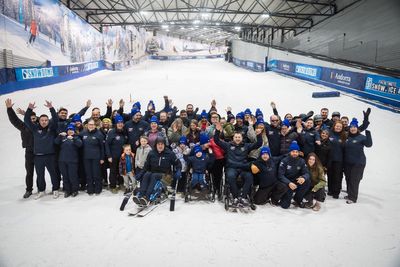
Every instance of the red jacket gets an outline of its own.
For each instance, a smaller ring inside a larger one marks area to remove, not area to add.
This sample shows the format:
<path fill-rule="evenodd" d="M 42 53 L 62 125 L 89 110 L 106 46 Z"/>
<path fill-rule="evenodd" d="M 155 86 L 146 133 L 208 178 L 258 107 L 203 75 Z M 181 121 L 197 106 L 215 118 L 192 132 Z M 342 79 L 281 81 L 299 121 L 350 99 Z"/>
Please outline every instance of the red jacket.
<path fill-rule="evenodd" d="M 225 154 L 224 150 L 215 143 L 214 138 L 211 138 L 210 141 L 210 146 L 214 154 L 216 159 L 218 160 L 219 159 L 223 159 L 224 157 L 224 152 Z"/>

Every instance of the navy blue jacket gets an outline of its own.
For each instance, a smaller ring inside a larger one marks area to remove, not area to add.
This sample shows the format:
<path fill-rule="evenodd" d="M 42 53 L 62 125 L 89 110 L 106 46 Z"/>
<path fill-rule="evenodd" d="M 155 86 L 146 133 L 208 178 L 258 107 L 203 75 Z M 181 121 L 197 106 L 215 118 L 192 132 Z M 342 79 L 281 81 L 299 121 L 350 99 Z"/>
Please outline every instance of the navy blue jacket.
<path fill-rule="evenodd" d="M 370 131 L 366 130 L 366 134 L 365 136 L 359 133 L 355 134 L 356 135 L 350 134 L 349 135 L 344 146 L 344 161 L 346 164 L 350 164 L 365 165 L 366 163 L 366 158 L 364 152 L 364 146 L 367 147 L 371 147 L 372 145 L 372 140 Z"/>
<path fill-rule="evenodd" d="M 269 187 L 273 185 L 278 181 L 277 176 L 277 170 L 276 165 L 273 159 L 271 157 L 269 160 L 265 161 L 260 158 L 255 161 L 251 163 L 251 165 L 255 165 L 259 170 L 259 172 L 255 174 L 253 173 L 254 177 L 258 179 L 260 188 L 264 188 Z"/>
<path fill-rule="evenodd" d="M 265 123 L 266 134 L 268 139 L 269 146 L 271 151 L 271 155 L 274 156 L 279 156 L 280 154 L 280 131 L 279 127 L 274 127 L 267 123 Z"/>
<path fill-rule="evenodd" d="M 344 144 L 341 138 L 340 139 L 340 134 L 331 131 L 329 137 L 331 145 L 330 154 L 329 159 L 330 157 L 330 161 L 328 162 L 343 162 L 343 152 Z"/>
<path fill-rule="evenodd" d="M 316 141 L 320 141 L 320 136 L 318 132 L 313 128 L 309 129 L 310 130 L 305 129 L 301 132 L 302 140 L 303 140 L 302 149 L 301 149 L 306 157 L 309 153 L 316 151 L 315 150 L 315 143 Z"/>
<path fill-rule="evenodd" d="M 142 120 L 135 122 L 132 119 L 125 124 L 124 128 L 128 137 L 128 141 L 130 145 L 131 143 L 132 149 L 136 150 L 137 145 L 136 144 L 136 143 L 143 134 L 149 129 L 149 125 L 146 121 Z"/>
<path fill-rule="evenodd" d="M 203 156 L 199 158 L 195 156 L 192 156 L 188 157 L 187 164 L 188 162 L 188 169 L 192 168 L 193 173 L 199 173 L 204 174 L 207 169 L 211 169 L 210 168 L 213 163 L 214 159 L 213 157 L 209 157 L 207 154 L 203 154 Z"/>
<path fill-rule="evenodd" d="M 149 152 L 147 159 L 144 166 L 144 171 L 148 171 L 154 173 L 165 173 L 163 174 L 171 173 L 171 167 L 173 166 L 175 170 L 181 170 L 181 165 L 180 161 L 170 149 L 166 148 L 160 153 L 155 149 Z"/>
<path fill-rule="evenodd" d="M 59 145 L 60 147 L 59 160 L 61 162 L 67 162 L 78 163 L 79 161 L 79 149 L 82 145 L 82 141 L 79 136 L 73 136 L 73 139 L 68 139 L 67 136 L 58 135 L 56 139 L 54 140 L 55 144 Z"/>
<path fill-rule="evenodd" d="M 112 158 L 120 158 L 121 155 L 123 151 L 123 145 L 127 144 L 128 138 L 126 135 L 124 130 L 111 129 L 108 133 L 106 138 L 105 147 L 106 154 L 107 158 L 111 157 Z"/>
<path fill-rule="evenodd" d="M 38 124 L 32 123 L 30 118 L 32 114 L 32 109 L 28 108 L 25 114 L 24 118 L 24 122 L 27 127 L 32 131 L 34 140 L 34 155 L 44 155 L 55 154 L 54 140 L 56 137 L 57 125 L 58 121 L 58 117 L 54 108 L 51 108 L 50 111 L 52 115 L 52 119 L 48 121 L 50 122 L 47 127 L 43 128 Z"/>
<path fill-rule="evenodd" d="M 245 143 L 243 142 L 237 145 L 235 143 L 222 141 L 220 138 L 220 133 L 217 129 L 214 136 L 215 143 L 223 149 L 226 153 L 225 157 L 226 159 L 226 168 L 234 168 L 243 169 L 248 168 L 248 163 L 247 161 L 249 152 L 255 149 L 258 149 L 262 144 L 262 138 L 261 134 L 257 135 L 257 143 Z"/>
<path fill-rule="evenodd" d="M 318 157 L 320 160 L 323 167 L 327 168 L 327 165 L 328 167 L 330 161 L 330 157 L 331 143 L 329 139 L 325 139 L 327 140 L 321 140 L 321 145 L 316 145 L 315 148 L 315 152 Z"/>
<path fill-rule="evenodd" d="M 7 113 L 10 121 L 13 126 L 19 130 L 21 134 L 22 146 L 24 149 L 25 147 L 27 151 L 29 151 L 33 152 L 33 147 L 34 143 L 32 131 L 28 128 L 22 120 L 20 120 L 15 112 L 12 108 L 7 108 Z"/>
<path fill-rule="evenodd" d="M 296 183 L 296 179 L 300 177 L 302 177 L 307 180 L 311 179 L 310 178 L 310 175 L 304 159 L 300 158 L 301 157 L 294 158 L 289 155 L 281 160 L 281 162 L 279 166 L 278 175 L 279 180 L 284 183 L 288 185 L 291 182 Z"/>
<path fill-rule="evenodd" d="M 62 132 L 66 132 L 67 127 L 70 122 L 71 124 L 72 118 L 67 119 L 65 120 L 61 120 L 59 117 L 58 121 L 57 134 Z M 82 117 L 83 117 L 88 109 L 88 107 L 84 107 L 76 114 L 78 114 Z"/>
<path fill-rule="evenodd" d="M 104 138 L 102 133 L 97 129 L 94 130 L 90 132 L 89 130 L 85 129 L 84 131 L 80 133 L 80 136 L 82 140 L 83 144 L 83 159 L 96 159 L 100 160 L 104 159 L 105 155 L 104 150 Z"/>

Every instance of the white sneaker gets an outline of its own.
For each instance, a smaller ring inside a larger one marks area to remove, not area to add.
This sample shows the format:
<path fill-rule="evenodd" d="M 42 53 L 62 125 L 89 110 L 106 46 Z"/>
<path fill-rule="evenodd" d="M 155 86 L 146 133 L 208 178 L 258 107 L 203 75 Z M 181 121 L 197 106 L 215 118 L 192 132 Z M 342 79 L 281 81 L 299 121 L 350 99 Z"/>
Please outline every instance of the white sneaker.
<path fill-rule="evenodd" d="M 41 192 L 37 192 L 39 193 L 35 196 L 35 200 L 36 200 L 44 196 L 45 194 L 45 192 L 43 191 Z"/>
<path fill-rule="evenodd" d="M 53 192 L 53 199 L 57 199 L 59 196 L 59 192 L 60 191 L 56 190 L 54 191 Z"/>

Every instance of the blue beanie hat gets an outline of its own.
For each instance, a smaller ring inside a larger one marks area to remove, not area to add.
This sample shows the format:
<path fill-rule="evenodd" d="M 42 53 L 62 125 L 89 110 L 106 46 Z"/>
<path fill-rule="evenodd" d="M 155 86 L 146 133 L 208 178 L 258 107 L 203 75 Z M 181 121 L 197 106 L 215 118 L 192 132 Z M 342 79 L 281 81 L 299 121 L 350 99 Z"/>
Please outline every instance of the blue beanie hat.
<path fill-rule="evenodd" d="M 74 131 L 75 133 L 75 129 L 76 129 L 74 124 L 70 123 L 67 127 L 67 131 L 70 130 Z"/>
<path fill-rule="evenodd" d="M 255 124 L 256 126 L 260 124 L 264 124 L 264 122 L 263 118 L 257 118 L 257 120 Z"/>
<path fill-rule="evenodd" d="M 251 111 L 248 107 L 244 112 L 245 115 L 252 115 Z"/>
<path fill-rule="evenodd" d="M 185 136 L 181 136 L 179 142 L 180 144 L 184 144 L 187 145 L 187 137 Z"/>
<path fill-rule="evenodd" d="M 244 112 L 240 112 L 236 115 L 236 119 L 242 119 L 243 121 L 244 117 Z"/>
<path fill-rule="evenodd" d="M 292 142 L 289 147 L 289 152 L 293 151 L 295 150 L 300 151 L 300 148 L 296 141 L 292 141 Z"/>
<path fill-rule="evenodd" d="M 258 108 L 257 107 L 255 114 L 256 118 L 261 117 L 263 117 L 263 115 L 262 111 Z"/>
<path fill-rule="evenodd" d="M 76 122 L 81 122 L 82 124 L 81 116 L 78 114 L 76 114 L 72 117 L 71 122 L 75 123 Z"/>
<path fill-rule="evenodd" d="M 123 117 L 119 114 L 117 114 L 114 119 L 115 123 L 121 123 L 122 122 L 123 124 L 124 120 Z"/>
<path fill-rule="evenodd" d="M 200 145 L 195 145 L 194 148 L 194 152 L 195 154 L 199 152 L 202 152 L 202 149 Z"/>
<path fill-rule="evenodd" d="M 261 148 L 260 155 L 267 154 L 271 157 L 271 155 L 270 148 L 266 146 L 265 146 Z"/>
<path fill-rule="evenodd" d="M 283 125 L 289 127 L 290 127 L 290 121 L 288 119 L 284 119 L 282 123 L 282 127 Z"/>
<path fill-rule="evenodd" d="M 132 107 L 132 109 L 134 109 L 141 110 L 141 106 L 140 102 L 135 102 Z"/>
<path fill-rule="evenodd" d="M 153 107 L 151 108 L 155 110 L 155 105 L 153 101 L 154 100 L 150 100 L 148 104 L 148 109 L 151 105 Z"/>
<path fill-rule="evenodd" d="M 358 120 L 355 118 L 353 118 L 349 125 L 351 126 L 349 127 L 354 127 L 358 128 Z"/>
<path fill-rule="evenodd" d="M 142 112 L 138 109 L 132 109 L 131 112 L 131 116 L 137 115 L 135 114 Z"/>
<path fill-rule="evenodd" d="M 159 124 L 158 119 L 157 117 L 153 115 L 150 120 L 150 123 L 154 123 Z"/>
<path fill-rule="evenodd" d="M 200 115 L 201 118 L 203 119 L 203 118 L 207 119 L 208 115 L 208 112 L 207 114 L 206 110 L 203 109 Z"/>
<path fill-rule="evenodd" d="M 204 133 L 201 133 L 200 136 L 200 145 L 203 145 L 210 142 L 208 135 Z"/>

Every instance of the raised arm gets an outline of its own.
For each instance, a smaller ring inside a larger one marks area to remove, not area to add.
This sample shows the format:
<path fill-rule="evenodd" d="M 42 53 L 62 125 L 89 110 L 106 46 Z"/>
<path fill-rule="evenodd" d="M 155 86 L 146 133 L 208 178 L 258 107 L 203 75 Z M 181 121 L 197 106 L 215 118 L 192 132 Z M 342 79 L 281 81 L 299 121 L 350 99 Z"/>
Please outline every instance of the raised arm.
<path fill-rule="evenodd" d="M 11 99 L 8 99 L 4 102 L 6 103 L 7 111 L 8 116 L 9 120 L 14 127 L 21 131 L 23 131 L 25 127 L 25 126 L 24 122 L 20 119 L 18 117 L 13 108 L 14 102 L 13 104 Z"/>
<path fill-rule="evenodd" d="M 36 108 L 35 103 L 34 101 L 33 103 L 29 103 L 28 107 L 24 116 L 24 122 L 27 127 L 32 131 L 36 130 L 35 129 L 35 124 L 33 123 L 32 122 L 30 118 L 32 115 L 32 110 Z"/>

